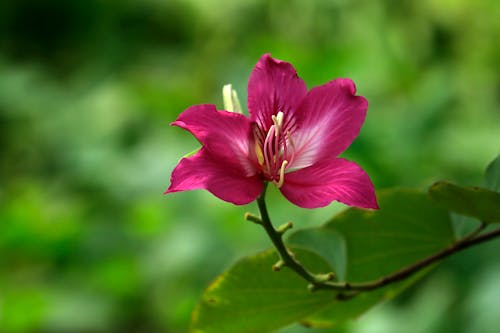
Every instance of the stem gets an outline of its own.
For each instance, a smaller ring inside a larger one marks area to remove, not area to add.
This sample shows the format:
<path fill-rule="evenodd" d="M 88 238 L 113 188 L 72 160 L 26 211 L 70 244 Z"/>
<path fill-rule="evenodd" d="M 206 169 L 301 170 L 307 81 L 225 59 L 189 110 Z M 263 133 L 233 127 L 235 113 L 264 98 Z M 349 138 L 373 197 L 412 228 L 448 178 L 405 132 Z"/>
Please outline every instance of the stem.
<path fill-rule="evenodd" d="M 434 263 L 470 247 L 487 241 L 500 236 L 500 229 L 495 230 L 477 237 L 460 240 L 451 246 L 423 259 L 411 265 L 405 267 L 393 273 L 373 281 L 362 283 L 350 283 L 346 282 L 340 283 L 325 283 L 317 286 L 318 289 L 350 290 L 367 291 L 373 290 L 404 279 L 429 266 Z"/>
<path fill-rule="evenodd" d="M 262 223 L 261 224 L 270 238 L 273 244 L 277 250 L 280 256 L 283 266 L 287 266 L 293 270 L 302 277 L 309 282 L 314 284 L 317 282 L 315 277 L 300 264 L 290 253 L 286 248 L 283 242 L 282 234 L 277 231 L 273 226 L 269 217 L 265 200 L 265 196 L 267 185 L 266 186 L 261 194 L 257 200 L 258 205 L 261 216 Z"/>
<path fill-rule="evenodd" d="M 272 268 L 278 271 L 281 266 L 287 266 L 311 284 L 309 289 L 314 290 L 323 289 L 340 291 L 344 292 L 348 291 L 353 293 L 345 295 L 339 293 L 340 299 L 349 299 L 355 296 L 360 292 L 374 290 L 402 280 L 431 265 L 443 259 L 470 247 L 490 240 L 500 236 L 500 229 L 479 235 L 486 225 L 483 221 L 478 228 L 469 235 L 450 246 L 411 265 L 405 267 L 393 273 L 372 281 L 360 283 L 338 282 L 332 282 L 330 278 L 325 279 L 325 275 L 316 275 L 308 271 L 287 249 L 282 238 L 283 234 L 274 228 L 270 219 L 265 202 L 266 185 L 262 193 L 257 200 L 258 205 L 261 216 L 261 224 L 265 230 L 279 254 L 281 260 Z M 331 273 L 326 275 L 333 277 Z"/>

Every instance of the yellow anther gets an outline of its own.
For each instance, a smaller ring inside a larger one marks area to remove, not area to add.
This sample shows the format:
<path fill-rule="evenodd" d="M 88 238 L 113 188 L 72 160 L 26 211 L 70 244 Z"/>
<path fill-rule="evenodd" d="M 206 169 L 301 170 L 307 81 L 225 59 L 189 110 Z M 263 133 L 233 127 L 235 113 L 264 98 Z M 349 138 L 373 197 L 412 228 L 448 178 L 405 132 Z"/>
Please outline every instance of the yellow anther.
<path fill-rule="evenodd" d="M 274 181 L 275 186 L 279 189 L 283 185 L 284 181 L 284 177 L 285 169 L 288 164 L 288 161 L 286 160 L 285 159 L 282 163 L 280 170 L 279 180 L 278 182 Z"/>
<path fill-rule="evenodd" d="M 282 128 L 284 115 L 282 111 L 280 111 L 276 114 L 278 115 L 272 115 L 272 119 L 275 126 L 275 137 L 278 137 L 279 133 Z"/>
<path fill-rule="evenodd" d="M 255 142 L 255 150 L 257 158 L 259 165 L 263 165 L 265 160 L 264 159 L 263 151 L 258 142 Z"/>
<path fill-rule="evenodd" d="M 284 115 L 285 114 L 281 111 L 279 111 L 276 116 L 277 124 L 277 126 L 282 127 Z"/>

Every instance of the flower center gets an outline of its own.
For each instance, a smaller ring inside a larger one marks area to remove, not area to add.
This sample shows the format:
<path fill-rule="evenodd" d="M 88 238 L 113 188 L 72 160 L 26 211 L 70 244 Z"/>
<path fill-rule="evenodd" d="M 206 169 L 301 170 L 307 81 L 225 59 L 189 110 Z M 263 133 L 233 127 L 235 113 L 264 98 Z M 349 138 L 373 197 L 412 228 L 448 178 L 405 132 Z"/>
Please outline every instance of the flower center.
<path fill-rule="evenodd" d="M 279 111 L 276 115 L 272 115 L 272 119 L 273 123 L 267 132 L 265 136 L 259 134 L 263 133 L 256 130 L 256 139 L 255 150 L 259 165 L 260 165 L 266 178 L 274 183 L 277 188 L 280 188 L 284 182 L 285 172 L 293 156 L 289 156 L 288 144 L 293 146 L 289 131 L 285 131 L 284 126 L 284 115 L 282 111 Z"/>

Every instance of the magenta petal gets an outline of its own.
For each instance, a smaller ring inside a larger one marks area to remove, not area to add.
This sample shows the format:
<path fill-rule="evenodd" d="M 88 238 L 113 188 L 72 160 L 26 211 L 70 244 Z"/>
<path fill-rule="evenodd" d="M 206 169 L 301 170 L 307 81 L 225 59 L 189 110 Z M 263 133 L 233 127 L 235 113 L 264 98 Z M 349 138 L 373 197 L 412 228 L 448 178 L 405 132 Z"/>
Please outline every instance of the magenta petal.
<path fill-rule="evenodd" d="M 307 95 L 295 115 L 298 128 L 292 137 L 295 145 L 295 158 L 290 167 L 296 169 L 308 166 L 325 158 L 336 157 L 346 149 L 358 135 L 365 118 L 368 104 L 365 98 L 361 96 L 355 96 L 356 89 L 354 83 L 349 79 L 336 79 L 324 85 L 313 88 Z"/>
<path fill-rule="evenodd" d="M 224 111 L 218 111 L 214 105 L 205 104 L 192 106 L 185 110 L 172 125 L 178 126 L 191 132 L 203 145 L 213 155 L 225 160 L 233 167 L 244 169 L 247 176 L 253 175 L 257 172 L 255 166 L 250 160 L 250 144 L 251 132 L 250 120 L 242 114 Z"/>
<path fill-rule="evenodd" d="M 271 116 L 281 111 L 286 115 L 294 113 L 307 92 L 307 88 L 303 80 L 298 77 L 296 71 L 293 66 L 289 63 L 272 58 L 269 54 L 265 54 L 260 59 L 253 70 L 250 77 L 248 85 L 248 107 L 252 122 L 255 121 L 266 131 L 272 124 L 272 120 Z"/>
<path fill-rule="evenodd" d="M 378 209 L 376 198 L 374 191 L 374 187 L 369 177 L 363 169 L 355 163 L 344 159 L 337 158 L 322 161 L 309 167 L 285 174 L 285 179 L 281 191 L 287 199 L 298 206 L 305 208 L 316 208 L 326 206 L 335 200 L 351 206 L 366 208 Z"/>
<path fill-rule="evenodd" d="M 198 153 L 188 158 L 183 158 L 176 167 L 173 172 L 171 178 L 171 184 L 165 194 L 169 193 L 183 191 L 198 189 L 203 189 L 207 190 L 217 197 L 225 201 L 240 205 L 248 204 L 256 199 L 263 190 L 263 183 L 258 176 L 247 177 L 227 167 L 226 162 L 213 157 L 210 152 L 203 148 Z"/>

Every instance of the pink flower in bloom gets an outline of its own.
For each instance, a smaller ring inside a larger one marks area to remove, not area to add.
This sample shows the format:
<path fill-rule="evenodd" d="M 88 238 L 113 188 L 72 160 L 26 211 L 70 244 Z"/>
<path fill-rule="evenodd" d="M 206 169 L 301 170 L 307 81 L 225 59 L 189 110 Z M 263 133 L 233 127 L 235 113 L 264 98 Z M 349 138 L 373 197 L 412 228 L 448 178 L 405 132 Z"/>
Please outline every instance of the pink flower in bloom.
<path fill-rule="evenodd" d="M 237 113 L 219 110 L 213 105 L 208 104 L 191 106 L 183 112 L 173 124 L 189 131 L 201 142 L 202 147 L 195 155 L 182 159 L 172 173 L 171 184 L 166 193 L 205 188 L 220 199 L 239 205 L 247 204 L 255 200 L 263 190 L 265 182 L 272 182 L 290 202 L 305 208 L 323 207 L 335 200 L 353 206 L 378 209 L 373 184 L 364 170 L 354 162 L 336 157 L 349 146 L 358 134 L 366 116 L 367 102 L 364 97 L 355 96 L 355 84 L 349 79 L 337 79 L 307 91 L 305 83 L 297 75 L 293 66 L 289 63 L 275 59 L 267 54 L 261 57 L 251 74 L 248 86 L 248 106 L 250 117 Z"/>

